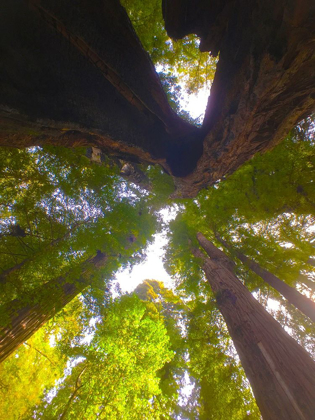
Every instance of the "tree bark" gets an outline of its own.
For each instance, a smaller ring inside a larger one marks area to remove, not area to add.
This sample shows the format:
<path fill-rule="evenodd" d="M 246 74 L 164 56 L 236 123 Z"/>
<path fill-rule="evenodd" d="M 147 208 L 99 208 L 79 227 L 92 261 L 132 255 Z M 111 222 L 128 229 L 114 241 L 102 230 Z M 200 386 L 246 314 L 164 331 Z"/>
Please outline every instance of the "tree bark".
<path fill-rule="evenodd" d="M 264 420 L 313 420 L 315 411 L 315 364 L 306 351 L 291 337 L 284 331 L 278 322 L 274 320 L 254 298 L 251 294 L 229 269 L 224 266 L 224 259 L 206 258 L 200 250 L 195 250 L 194 254 L 203 260 L 202 265 L 209 283 L 215 295 L 218 306 L 225 320 L 246 374 L 251 384 L 256 399 Z M 198 239 L 202 237 L 199 233 Z"/>
<path fill-rule="evenodd" d="M 300 310 L 303 314 L 310 318 L 315 323 L 315 302 L 300 293 L 294 288 L 288 285 L 283 281 L 273 274 L 263 268 L 257 263 L 246 256 L 239 251 L 233 248 L 225 241 L 217 236 L 218 241 L 233 253 L 241 261 L 259 276 L 267 283 L 275 289 L 287 299 L 289 303 L 290 303 Z"/>
<path fill-rule="evenodd" d="M 182 180 L 182 189 L 188 193 L 201 184 L 209 184 L 232 172 L 256 153 L 268 150 L 281 141 L 300 120 L 313 112 L 315 96 L 315 50 L 314 46 L 315 24 L 315 4 L 313 0 L 299 0 L 293 4 L 290 0 L 278 2 L 271 0 L 260 1 L 200 0 L 163 0 L 165 25 L 169 35 L 177 40 L 191 33 L 200 37 L 200 51 L 209 51 L 211 55 L 219 57 L 202 128 L 204 134 L 202 155 L 194 171 Z"/>
<path fill-rule="evenodd" d="M 282 140 L 299 120 L 313 112 L 315 97 L 315 51 L 314 47 L 315 25 L 315 8 L 313 0 L 300 0 L 294 5 L 288 0 L 275 4 L 273 0 L 245 2 L 194 0 L 163 1 L 166 27 L 172 37 L 179 38 L 194 32 L 201 38 L 201 49 L 220 56 L 202 129 L 198 129 L 182 120 L 172 111 L 151 61 L 141 45 L 124 10 L 117 0 L 79 0 L 74 4 L 60 0 L 18 0 L 4 3 L 0 16 L 0 48 L 2 55 L 0 66 L 0 145 L 18 147 L 51 144 L 70 147 L 91 146 L 99 148 L 106 154 L 132 162 L 145 162 L 159 164 L 174 177 L 178 196 L 195 196 L 199 190 L 232 172 L 258 152 L 266 151 Z"/>
<path fill-rule="evenodd" d="M 100 252 L 95 256 L 82 264 L 81 276 L 73 282 L 69 281 L 68 277 L 61 277 L 52 280 L 40 287 L 34 290 L 33 297 L 26 300 L 16 299 L 0 308 L 1 319 L 0 332 L 0 363 L 4 360 L 25 341 L 32 336 L 35 332 L 64 307 L 90 284 L 93 270 L 101 268 L 106 264 L 107 258 L 105 254 Z"/>
<path fill-rule="evenodd" d="M 61 0 L 31 0 L 6 3 L 0 16 L 0 47 L 3 59 L 0 64 L 0 144 L 12 147 L 24 147 L 49 144 L 71 147 L 92 146 L 99 148 L 105 153 L 132 162 L 145 161 L 151 163 L 160 163 L 168 172 L 181 174 L 194 167 L 202 151 L 201 142 L 198 138 L 200 130 L 178 117 L 170 106 L 158 76 L 150 59 L 137 37 L 125 10 L 117 0 L 96 1 L 78 0 L 75 5 Z"/>

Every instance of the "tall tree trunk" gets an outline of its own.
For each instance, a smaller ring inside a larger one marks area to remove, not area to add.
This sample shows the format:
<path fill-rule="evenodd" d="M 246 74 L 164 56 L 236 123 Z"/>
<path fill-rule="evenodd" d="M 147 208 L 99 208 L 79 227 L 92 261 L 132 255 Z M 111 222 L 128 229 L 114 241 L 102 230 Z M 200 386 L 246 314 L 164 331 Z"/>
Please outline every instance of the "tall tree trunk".
<path fill-rule="evenodd" d="M 300 310 L 304 315 L 308 316 L 311 320 L 315 322 L 315 304 L 313 301 L 297 291 L 295 288 L 291 287 L 284 282 L 273 274 L 263 268 L 257 263 L 249 258 L 239 251 L 233 248 L 224 240 L 217 236 L 217 239 L 228 249 L 241 261 L 264 280 L 267 283 L 275 289 L 287 299 L 289 303 L 290 303 Z"/>
<path fill-rule="evenodd" d="M 315 363 L 304 349 L 291 337 L 284 331 L 280 325 L 255 299 L 245 287 L 225 265 L 226 258 L 218 257 L 217 253 L 213 254 L 210 250 L 213 244 L 208 250 L 210 258 L 206 258 L 200 250 L 194 250 L 194 254 L 203 260 L 203 267 L 208 281 L 216 297 L 218 306 L 225 320 L 247 376 L 251 384 L 256 399 L 264 420 L 313 420 L 315 409 Z M 202 247 L 208 241 L 199 233 L 198 239 Z"/>
<path fill-rule="evenodd" d="M 266 151 L 282 140 L 300 119 L 312 113 L 315 99 L 314 49 L 315 17 L 314 0 L 253 1 L 246 4 L 225 0 L 163 0 L 163 12 L 168 33 L 176 40 L 192 33 L 200 36 L 200 48 L 216 56 L 220 54 L 203 125 L 201 130 L 179 118 L 171 108 L 149 56 L 143 49 L 119 0 L 79 0 L 75 2 L 60 0 L 30 0 L 26 1 L 6 1 L 0 15 L 0 47 L 2 59 L 0 63 L 0 145 L 12 147 L 23 147 L 51 144 L 70 147 L 89 146 L 99 148 L 106 154 L 131 162 L 157 163 L 175 178 L 179 197 L 195 196 L 199 190 L 232 172 L 258 152 Z"/>
<path fill-rule="evenodd" d="M 85 288 L 90 284 L 93 271 L 102 267 L 106 264 L 107 258 L 105 254 L 98 252 L 96 256 L 83 263 L 80 277 L 74 281 L 70 282 L 68 277 L 59 277 L 48 282 L 34 291 L 32 301 L 28 303 L 19 299 L 16 299 L 4 305 L 0 310 L 1 317 L 0 336 L 0 363 L 4 360 L 24 342 L 29 338 L 43 325 L 64 307 Z"/>

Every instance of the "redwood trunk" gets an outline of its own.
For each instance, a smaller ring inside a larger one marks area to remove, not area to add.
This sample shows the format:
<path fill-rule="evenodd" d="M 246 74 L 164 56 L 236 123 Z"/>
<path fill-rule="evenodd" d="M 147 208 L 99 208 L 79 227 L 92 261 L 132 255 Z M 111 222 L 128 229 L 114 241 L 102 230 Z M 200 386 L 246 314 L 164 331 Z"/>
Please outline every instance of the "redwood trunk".
<path fill-rule="evenodd" d="M 24 342 L 28 339 L 42 326 L 88 286 L 91 279 L 91 271 L 103 267 L 107 259 L 106 255 L 99 252 L 95 257 L 83 264 L 81 277 L 74 282 L 70 282 L 65 277 L 60 277 L 51 281 L 35 290 L 31 304 L 26 304 L 21 299 L 16 299 L 3 306 L 0 310 L 2 317 L 0 329 L 0 363 L 4 360 Z"/>
<path fill-rule="evenodd" d="M 262 268 L 260 265 L 243 254 L 240 251 L 232 249 L 225 241 L 220 238 L 217 239 L 227 248 L 231 250 L 237 257 L 239 259 L 258 275 L 267 283 L 275 289 L 287 299 L 289 303 L 290 303 L 300 310 L 301 312 L 315 322 L 315 303 L 310 299 L 300 293 L 294 288 L 288 285 L 283 281 L 268 271 Z"/>
<path fill-rule="evenodd" d="M 99 148 L 106 154 L 131 162 L 142 161 L 159 164 L 175 179 L 179 197 L 195 196 L 199 190 L 234 171 L 255 154 L 270 149 L 284 138 L 300 119 L 313 112 L 315 93 L 315 51 L 314 47 L 315 25 L 315 0 L 251 1 L 209 0 L 163 0 L 164 18 L 170 35 L 177 39 L 189 34 L 197 34 L 200 38 L 200 48 L 219 58 L 202 129 L 198 129 L 179 118 L 171 108 L 150 59 L 143 49 L 119 0 L 78 0 L 74 3 L 60 0 L 5 1 L 0 14 L 0 144 L 15 147 L 52 144 L 71 147 L 92 146 Z"/>
<path fill-rule="evenodd" d="M 194 255 L 203 258 L 203 268 L 209 283 L 216 297 L 218 306 L 225 320 L 247 376 L 251 384 L 256 399 L 264 420 L 313 420 L 315 411 L 315 364 L 306 351 L 291 337 L 286 333 L 277 321 L 269 314 L 263 308 L 233 273 L 224 266 L 224 259 L 211 258 L 205 258 L 201 252 L 196 251 Z M 197 234 L 199 239 L 202 234 Z"/>

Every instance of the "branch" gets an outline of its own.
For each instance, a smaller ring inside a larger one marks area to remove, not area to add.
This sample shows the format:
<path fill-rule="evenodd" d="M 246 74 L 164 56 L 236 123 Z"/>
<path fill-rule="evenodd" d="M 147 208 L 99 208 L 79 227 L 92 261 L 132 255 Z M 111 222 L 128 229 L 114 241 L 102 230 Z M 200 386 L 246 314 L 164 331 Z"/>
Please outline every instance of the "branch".
<path fill-rule="evenodd" d="M 55 366 L 56 364 L 56 363 L 52 361 L 49 357 L 35 347 L 26 342 L 24 344 L 30 347 L 31 348 L 32 348 L 36 351 L 42 356 L 46 358 L 51 364 Z"/>
<path fill-rule="evenodd" d="M 76 379 L 75 388 L 66 405 L 65 408 L 60 417 L 60 420 L 65 418 L 66 415 L 72 402 L 76 395 L 79 389 L 83 387 L 85 385 L 79 385 L 79 382 L 82 375 L 87 368 L 87 366 L 85 366 Z"/>

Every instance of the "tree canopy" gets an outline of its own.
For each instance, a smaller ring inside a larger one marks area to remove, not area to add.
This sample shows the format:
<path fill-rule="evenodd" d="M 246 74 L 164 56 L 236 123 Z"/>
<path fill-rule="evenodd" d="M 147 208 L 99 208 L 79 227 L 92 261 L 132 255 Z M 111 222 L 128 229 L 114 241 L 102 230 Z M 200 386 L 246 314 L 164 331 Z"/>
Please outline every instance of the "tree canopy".
<path fill-rule="evenodd" d="M 312 303 L 315 295 L 315 258 L 314 239 L 315 202 L 314 185 L 315 162 L 314 117 L 311 113 L 315 86 L 311 69 L 315 56 L 308 43 L 314 31 L 312 7 L 307 4 L 298 18 L 286 2 L 276 7 L 251 5 L 246 12 L 226 2 L 185 2 L 122 0 L 91 3 L 79 0 L 77 6 L 39 1 L 7 6 L 0 45 L 7 62 L 0 64 L 0 78 L 4 108 L 0 110 L 0 325 L 0 417 L 10 419 L 215 419 L 260 419 L 261 397 L 248 372 L 248 363 L 256 357 L 253 349 L 245 364 L 239 348 L 242 324 L 234 331 L 223 307 L 226 300 L 232 312 L 242 300 L 235 290 L 245 291 L 257 309 L 250 317 L 255 321 L 258 312 L 269 321 L 280 335 L 288 333 L 295 341 L 287 353 L 298 351 L 301 359 L 315 357 L 314 324 L 304 313 L 253 269 L 252 262 Z M 173 281 L 170 287 L 155 278 L 155 269 L 130 293 L 122 293 L 114 274 L 143 262 L 157 232 L 166 236 L 164 264 Z M 181 96 L 184 91 L 196 92 L 205 84 L 212 89 L 203 123 L 191 119 L 182 109 Z M 219 291 L 212 287 L 217 273 L 224 273 L 232 287 Z M 270 355 L 265 341 L 261 353 L 285 384 Z M 201 231 L 214 254 L 200 248 Z M 289 392 L 289 399 L 299 414 L 299 404 Z M 24 68 L 19 57 L 25 58 Z"/>
<path fill-rule="evenodd" d="M 3 186 L 1 251 L 2 261 L 1 283 L 3 323 L 7 322 L 5 310 L 13 299 L 19 299 L 23 306 L 40 299 L 51 299 L 51 295 L 39 296 L 38 288 L 59 276 L 71 272 L 68 282 L 76 282 L 80 273 L 80 264 L 99 250 L 108 254 L 108 263 L 103 269 L 94 271 L 93 279 L 83 293 L 60 311 L 2 365 L 2 392 L 8 395 L 2 411 L 13 403 L 25 381 L 32 381 L 32 398 L 15 406 L 12 418 L 28 418 L 31 414 L 37 418 L 80 418 L 82 412 L 86 418 L 181 418 L 226 418 L 259 418 L 259 412 L 222 317 L 216 306 L 214 296 L 204 280 L 198 260 L 191 254 L 191 247 L 196 245 L 195 234 L 201 230 L 215 242 L 219 236 L 289 284 L 311 296 L 312 275 L 314 199 L 311 185 L 314 171 L 314 145 L 311 120 L 304 127 L 300 126 L 280 145 L 271 152 L 257 157 L 227 179 L 204 191 L 194 200 L 178 200 L 176 219 L 168 225 L 159 220 L 158 211 L 169 204 L 172 185 L 167 175 L 153 168 L 144 168 L 151 187 L 146 191 L 120 177 L 117 164 L 108 160 L 95 164 L 85 154 L 85 149 L 78 149 L 76 154 L 67 149 L 52 148 L 23 150 L 3 149 L 2 182 Z M 133 264 L 144 259 L 143 247 L 157 228 L 169 230 L 169 242 L 166 251 L 166 266 L 175 279 L 176 289 L 170 290 L 156 280 L 147 280 L 137 287 L 134 294 L 116 296 L 111 286 L 112 273 L 120 266 Z M 231 250 L 237 272 L 246 285 L 254 294 L 308 351 L 314 354 L 313 324 L 247 268 L 241 264 Z M 278 302 L 277 311 L 269 309 L 270 302 Z M 308 170 L 301 171 L 304 163 Z M 294 182 L 287 182 L 289 175 Z"/>

